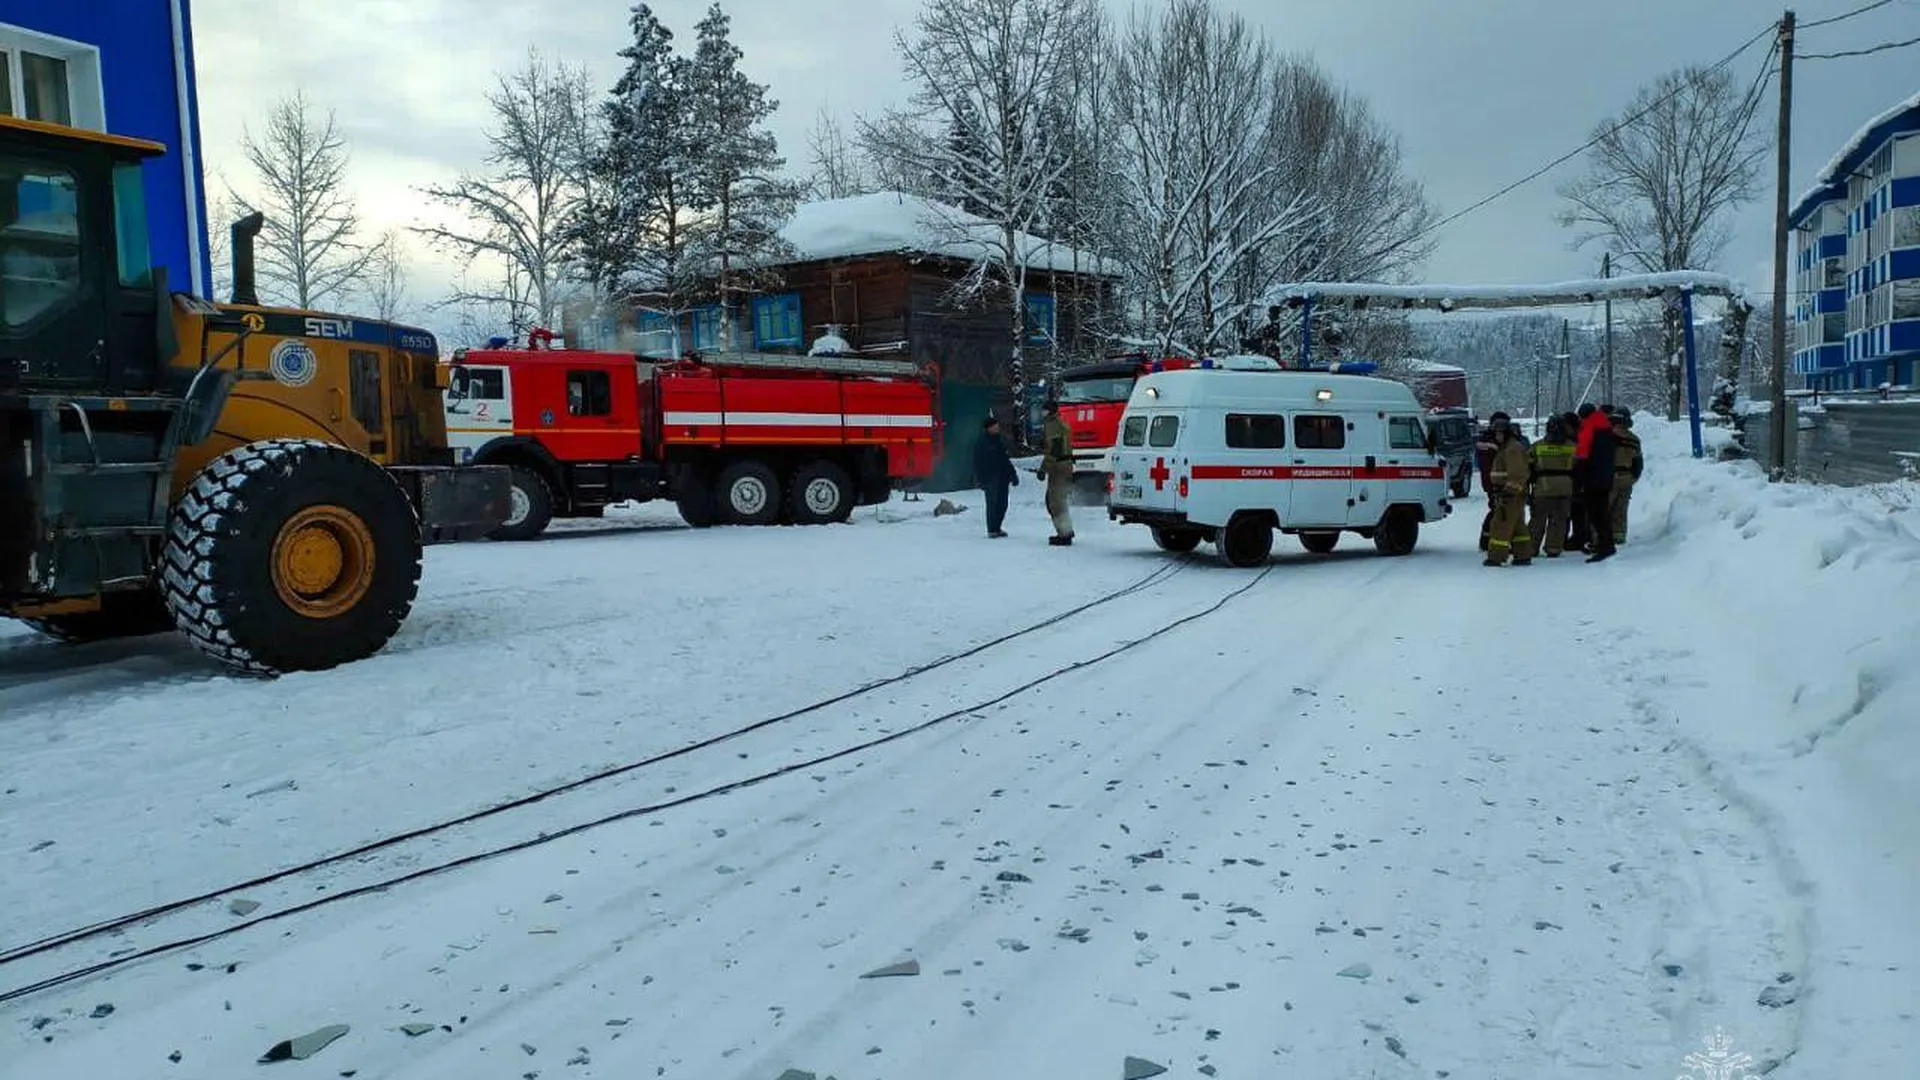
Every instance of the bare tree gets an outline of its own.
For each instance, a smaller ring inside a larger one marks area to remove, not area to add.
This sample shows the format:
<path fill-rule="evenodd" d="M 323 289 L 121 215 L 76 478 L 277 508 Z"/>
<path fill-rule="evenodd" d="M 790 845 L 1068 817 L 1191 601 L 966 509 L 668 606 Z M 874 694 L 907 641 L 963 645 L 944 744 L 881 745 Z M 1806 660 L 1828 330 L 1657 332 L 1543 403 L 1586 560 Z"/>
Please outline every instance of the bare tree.
<path fill-rule="evenodd" d="M 1689 67 L 1665 75 L 1638 91 L 1621 121 L 1610 119 L 1599 125 L 1588 171 L 1560 189 L 1568 204 L 1559 217 L 1563 225 L 1577 229 L 1575 247 L 1599 240 L 1619 258 L 1645 272 L 1712 268 L 1729 240 L 1731 212 L 1757 195 L 1758 165 L 1771 144 L 1751 123 L 1763 83 L 1743 88 L 1727 70 Z M 1681 397 L 1677 312 L 1667 312 L 1662 350 L 1669 419 L 1678 419 Z M 1738 371 L 1721 373 L 1737 386 Z"/>
<path fill-rule="evenodd" d="M 388 229 L 370 251 L 371 257 L 363 289 L 371 313 L 382 322 L 392 322 L 400 319 L 409 307 L 408 290 L 408 272 L 399 232 Z"/>
<path fill-rule="evenodd" d="M 1275 120 L 1271 48 L 1237 16 L 1219 13 L 1208 0 L 1177 0 L 1158 14 L 1136 13 L 1120 40 L 1113 61 L 1117 86 L 1116 121 L 1123 154 L 1131 163 L 1126 202 L 1136 218 L 1123 234 L 1135 238 L 1130 253 L 1136 285 L 1145 297 L 1146 328 L 1164 352 L 1180 344 L 1203 352 L 1244 335 L 1245 317 L 1266 291 L 1252 270 L 1262 253 L 1313 223 L 1320 215 L 1313 194 L 1283 187 L 1290 148 L 1279 140 L 1286 128 Z"/>
<path fill-rule="evenodd" d="M 266 215 L 257 255 L 258 277 L 264 293 L 305 310 L 338 297 L 356 285 L 367 268 L 370 253 L 355 241 L 358 219 L 354 202 L 347 190 L 348 150 L 331 111 L 318 117 L 302 91 L 296 91 L 273 106 L 258 139 L 250 130 L 243 134 L 242 150 L 254 173 L 259 197 L 254 206 Z"/>
<path fill-rule="evenodd" d="M 207 208 L 210 277 L 214 300 L 230 300 L 233 285 L 232 272 L 231 227 L 244 213 L 242 200 L 234 196 L 223 177 L 220 181 L 221 190 L 208 198 Z"/>
<path fill-rule="evenodd" d="M 452 184 L 428 187 L 425 194 L 466 219 L 461 227 L 421 226 L 416 230 L 434 245 L 471 261 L 484 259 L 514 269 L 487 279 L 480 296 L 455 295 L 452 302 L 506 303 L 527 308 L 514 321 L 535 326 L 556 326 L 573 281 L 567 223 L 586 181 L 583 156 L 589 92 L 585 69 L 548 61 L 531 48 L 522 68 L 499 76 L 487 97 L 495 122 L 487 134 L 486 173 L 462 176 Z"/>
<path fill-rule="evenodd" d="M 1031 238 L 1047 221 L 1048 197 L 1068 165 L 1060 155 L 1046 153 L 1045 110 L 1061 91 L 1075 50 L 1084 47 L 1099 10 L 1094 0 L 928 0 L 911 33 L 896 33 L 896 44 L 913 89 L 911 109 L 860 121 L 861 140 L 897 173 L 944 180 L 956 199 L 974 210 L 927 223 L 948 238 L 977 246 L 981 253 L 958 286 L 956 298 L 975 303 L 993 297 L 1007 305 L 1009 352 L 1006 371 L 1015 415 L 1025 416 L 1028 377 L 1024 354 L 1028 268 L 1045 249 Z M 955 124 L 966 126 L 965 137 L 956 138 Z"/>
<path fill-rule="evenodd" d="M 848 137 L 838 119 L 823 106 L 808 137 L 808 150 L 810 170 L 806 193 L 808 197 L 817 200 L 840 199 L 869 193 L 875 189 L 860 151 Z"/>

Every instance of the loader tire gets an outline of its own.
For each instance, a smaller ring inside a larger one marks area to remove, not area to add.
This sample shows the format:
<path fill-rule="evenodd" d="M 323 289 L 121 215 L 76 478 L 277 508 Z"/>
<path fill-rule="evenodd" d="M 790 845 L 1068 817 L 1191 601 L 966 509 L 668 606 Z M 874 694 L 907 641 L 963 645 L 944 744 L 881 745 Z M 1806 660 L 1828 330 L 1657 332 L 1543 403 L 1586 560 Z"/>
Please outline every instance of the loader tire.
<path fill-rule="evenodd" d="M 334 444 L 302 439 L 270 439 L 244 445 L 214 460 L 197 476 L 171 512 L 161 571 L 162 593 L 178 627 L 202 651 L 235 668 L 257 674 L 322 670 L 368 657 L 384 647 L 407 616 L 417 592 L 422 552 L 419 519 L 403 490 L 383 468 L 365 456 Z"/>
<path fill-rule="evenodd" d="M 64 643 L 77 644 L 168 632 L 174 629 L 174 621 L 159 592 L 150 588 L 137 592 L 111 593 L 103 595 L 101 607 L 94 611 L 22 619 L 33 630 Z"/>

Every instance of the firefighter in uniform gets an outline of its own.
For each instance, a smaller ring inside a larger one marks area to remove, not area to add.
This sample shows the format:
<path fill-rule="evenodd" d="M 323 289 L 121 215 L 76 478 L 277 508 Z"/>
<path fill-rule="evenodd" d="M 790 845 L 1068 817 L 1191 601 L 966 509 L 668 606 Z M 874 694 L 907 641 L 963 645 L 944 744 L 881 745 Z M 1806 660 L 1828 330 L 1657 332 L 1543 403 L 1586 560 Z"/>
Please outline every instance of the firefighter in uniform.
<path fill-rule="evenodd" d="M 1482 520 L 1479 536 L 1479 550 L 1486 551 L 1493 517 L 1494 490 L 1489 471 L 1498 448 L 1496 428 L 1509 423 L 1508 414 L 1503 411 L 1495 411 L 1490 415 L 1486 424 L 1479 426 L 1475 444 L 1475 457 L 1481 488 L 1488 498 L 1488 509 Z"/>
<path fill-rule="evenodd" d="M 1590 544 L 1590 533 L 1580 470 L 1576 467 L 1574 474 L 1574 493 L 1569 521 L 1570 535 L 1565 546 L 1577 550 L 1586 551 Z M 1581 419 L 1575 411 L 1567 411 L 1561 417 L 1567 437 L 1576 440 L 1581 427 Z"/>
<path fill-rule="evenodd" d="M 1498 446 L 1489 469 L 1490 491 L 1493 507 L 1485 566 L 1503 566 L 1511 555 L 1515 565 L 1529 565 L 1532 557 L 1532 540 L 1527 530 L 1526 496 L 1530 478 L 1531 464 L 1527 445 L 1509 421 L 1499 421 L 1495 426 L 1494 436 Z"/>
<path fill-rule="evenodd" d="M 1073 485 L 1072 431 L 1060 415 L 1058 401 L 1048 400 L 1043 409 L 1045 419 L 1042 427 L 1043 453 L 1040 472 L 1046 481 L 1046 505 L 1056 534 L 1048 539 L 1051 546 L 1070 546 L 1075 535 L 1069 510 Z"/>
<path fill-rule="evenodd" d="M 1533 483 L 1533 514 L 1528 533 L 1549 558 L 1558 558 L 1563 554 L 1568 536 L 1569 521 L 1574 499 L 1573 465 L 1576 448 L 1561 417 L 1549 417 L 1544 439 L 1530 448 Z"/>
<path fill-rule="evenodd" d="M 1626 543 L 1628 532 L 1628 512 L 1633 489 L 1644 470 L 1644 458 L 1640 440 L 1632 430 L 1632 417 L 1629 409 L 1623 407 L 1616 410 L 1613 419 L 1616 448 L 1614 478 L 1611 503 L 1615 546 Z"/>

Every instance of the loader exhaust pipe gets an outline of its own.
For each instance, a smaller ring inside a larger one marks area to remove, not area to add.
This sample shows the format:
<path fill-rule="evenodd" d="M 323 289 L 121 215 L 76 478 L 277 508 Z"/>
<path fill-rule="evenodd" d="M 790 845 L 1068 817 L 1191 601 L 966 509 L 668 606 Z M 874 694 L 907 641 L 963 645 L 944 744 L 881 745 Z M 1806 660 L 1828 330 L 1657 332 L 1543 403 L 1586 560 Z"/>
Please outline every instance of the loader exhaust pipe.
<path fill-rule="evenodd" d="M 254 240 L 264 225 L 265 216 L 262 212 L 256 211 L 240 219 L 231 226 L 231 248 L 233 265 L 232 304 L 258 306 L 259 302 L 256 281 Z"/>

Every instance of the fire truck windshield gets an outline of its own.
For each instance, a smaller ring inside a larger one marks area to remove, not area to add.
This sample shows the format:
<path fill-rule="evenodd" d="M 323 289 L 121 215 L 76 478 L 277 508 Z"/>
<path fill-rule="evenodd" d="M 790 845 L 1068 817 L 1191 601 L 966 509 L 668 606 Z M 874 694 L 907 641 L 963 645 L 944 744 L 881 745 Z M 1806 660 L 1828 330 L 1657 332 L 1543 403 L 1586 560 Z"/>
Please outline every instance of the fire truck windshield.
<path fill-rule="evenodd" d="M 1133 375 L 1121 376 L 1101 376 L 1065 381 L 1061 385 L 1059 400 L 1064 404 L 1076 404 L 1124 401 L 1130 397 L 1135 381 Z"/>

